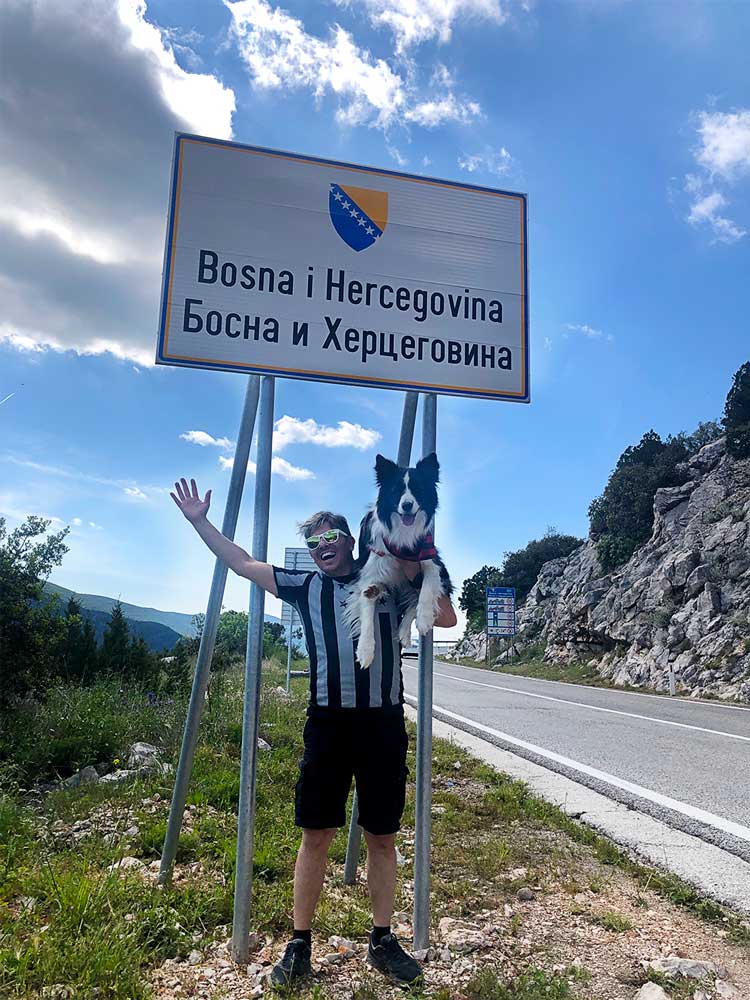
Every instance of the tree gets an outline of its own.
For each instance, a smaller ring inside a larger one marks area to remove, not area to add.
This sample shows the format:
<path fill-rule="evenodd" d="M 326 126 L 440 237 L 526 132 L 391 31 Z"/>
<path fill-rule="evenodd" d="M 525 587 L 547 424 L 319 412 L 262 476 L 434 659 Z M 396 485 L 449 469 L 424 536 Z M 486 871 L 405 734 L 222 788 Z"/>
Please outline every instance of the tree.
<path fill-rule="evenodd" d="M 467 613 L 469 631 L 478 631 L 485 626 L 486 587 L 515 587 L 517 603 L 523 603 L 534 584 L 543 565 L 553 559 L 567 556 L 582 544 L 582 540 L 574 536 L 561 534 L 551 527 L 541 539 L 531 541 L 522 549 L 505 553 L 501 567 L 485 566 L 471 577 L 465 580 L 459 600 L 459 606 Z"/>
<path fill-rule="evenodd" d="M 750 457 L 750 362 L 745 362 L 734 375 L 733 382 L 726 399 L 723 420 L 723 425 L 726 432 L 726 442 L 728 454 L 735 458 L 740 459 Z"/>
<path fill-rule="evenodd" d="M 486 587 L 502 586 L 502 571 L 499 567 L 486 565 L 471 577 L 465 579 L 458 602 L 460 607 L 466 613 L 468 630 L 474 632 L 481 630 L 484 626 Z"/>
<path fill-rule="evenodd" d="M 284 627 L 281 623 L 269 622 L 265 621 L 263 628 L 263 654 L 264 658 L 270 658 L 275 654 L 279 654 L 286 651 L 287 646 Z"/>
<path fill-rule="evenodd" d="M 143 636 L 132 637 L 129 645 L 127 662 L 128 676 L 138 684 L 143 685 L 158 681 L 158 659 L 150 650 Z"/>
<path fill-rule="evenodd" d="M 686 443 L 691 454 L 695 454 L 703 447 L 707 444 L 721 437 L 724 433 L 720 424 L 714 420 L 710 420 L 699 423 L 695 431 L 686 438 Z"/>
<path fill-rule="evenodd" d="M 602 495 L 592 501 L 589 508 L 590 534 L 596 545 L 597 555 L 604 570 L 608 571 L 627 561 L 638 548 L 649 539 L 653 525 L 653 501 L 657 489 L 679 485 L 686 480 L 686 471 L 679 466 L 692 454 L 685 435 L 670 436 L 664 441 L 653 429 L 644 435 L 638 445 L 628 447 L 621 455 L 609 479 Z"/>
<path fill-rule="evenodd" d="M 84 620 L 82 605 L 73 595 L 69 600 L 64 615 L 65 634 L 61 645 L 59 669 L 60 675 L 66 679 L 84 681 L 91 678 L 97 668 L 97 650 L 94 630 L 90 622 Z"/>
<path fill-rule="evenodd" d="M 102 645 L 99 656 L 100 666 L 104 672 L 117 674 L 124 677 L 129 674 L 130 662 L 130 637 L 129 628 L 119 600 L 112 606 L 110 620 L 105 627 Z"/>
<path fill-rule="evenodd" d="M 5 518 L 0 517 L 0 707 L 6 707 L 15 699 L 43 689 L 53 671 L 63 633 L 62 619 L 54 614 L 53 602 L 42 602 L 44 585 L 53 567 L 60 565 L 69 548 L 64 543 L 69 527 L 43 538 L 51 521 L 31 514 L 25 521 L 11 532 L 7 533 Z"/>

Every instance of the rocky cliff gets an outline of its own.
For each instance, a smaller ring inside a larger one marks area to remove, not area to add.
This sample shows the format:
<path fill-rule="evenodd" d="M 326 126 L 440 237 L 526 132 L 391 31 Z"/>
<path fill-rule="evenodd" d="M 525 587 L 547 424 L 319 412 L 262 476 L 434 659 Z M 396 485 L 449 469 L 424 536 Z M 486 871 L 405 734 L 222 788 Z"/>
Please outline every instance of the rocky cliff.
<path fill-rule="evenodd" d="M 667 690 L 672 670 L 678 691 L 750 702 L 750 460 L 736 461 L 727 456 L 723 437 L 705 446 L 682 468 L 688 479 L 683 485 L 658 490 L 654 499 L 654 523 L 651 537 L 623 567 L 604 575 L 597 559 L 592 539 L 568 556 L 545 564 L 518 617 L 517 650 L 538 643 L 544 647 L 544 658 L 553 662 L 591 662 L 603 676 L 617 683 Z M 483 635 L 456 651 L 460 655 L 484 656 Z"/>

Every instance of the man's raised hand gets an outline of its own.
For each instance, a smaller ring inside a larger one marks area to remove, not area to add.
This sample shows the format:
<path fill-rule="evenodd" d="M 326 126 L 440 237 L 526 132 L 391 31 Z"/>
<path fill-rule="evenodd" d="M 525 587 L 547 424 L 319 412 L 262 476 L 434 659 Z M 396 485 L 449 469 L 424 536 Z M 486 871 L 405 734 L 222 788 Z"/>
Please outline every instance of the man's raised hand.
<path fill-rule="evenodd" d="M 200 498 L 195 480 L 191 479 L 192 492 L 188 487 L 187 482 L 184 478 L 175 483 L 176 495 L 170 491 L 170 495 L 189 522 L 194 523 L 206 517 L 210 505 L 211 489 L 208 490 L 203 500 Z"/>

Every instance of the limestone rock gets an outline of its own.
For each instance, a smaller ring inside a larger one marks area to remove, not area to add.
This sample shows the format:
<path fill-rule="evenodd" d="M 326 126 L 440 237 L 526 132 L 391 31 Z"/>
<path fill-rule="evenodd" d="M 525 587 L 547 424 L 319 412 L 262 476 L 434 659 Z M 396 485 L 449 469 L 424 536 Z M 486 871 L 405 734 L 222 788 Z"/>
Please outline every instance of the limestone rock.
<path fill-rule="evenodd" d="M 516 650 L 543 644 L 545 660 L 554 663 L 586 662 L 594 666 L 603 678 L 617 684 L 668 691 L 670 670 L 674 670 L 678 693 L 716 696 L 728 700 L 750 702 L 750 644 L 747 627 L 750 620 L 750 462 L 730 458 L 723 438 L 707 445 L 681 467 L 685 483 L 656 491 L 652 535 L 625 565 L 605 574 L 597 558 L 595 541 L 591 538 L 568 556 L 545 563 L 517 617 Z M 486 636 L 469 634 L 454 649 L 453 658 L 468 657 L 481 661 L 486 655 Z M 493 642 L 497 664 L 510 658 L 510 644 Z"/>
<path fill-rule="evenodd" d="M 134 769 L 144 767 L 153 766 L 161 751 L 157 747 L 145 742 L 136 742 L 130 746 L 127 756 L 127 763 L 129 768 Z"/>
<path fill-rule="evenodd" d="M 649 982 L 642 987 L 635 996 L 634 1000 L 670 1000 L 669 996 L 662 987 L 655 983 Z"/>
<path fill-rule="evenodd" d="M 448 917 L 443 917 L 439 923 L 439 933 L 447 949 L 463 952 L 468 952 L 491 945 L 483 932 L 479 929 L 461 921 Z"/>
<path fill-rule="evenodd" d="M 717 974 L 717 967 L 713 962 L 672 956 L 653 960 L 648 962 L 648 967 L 669 977 L 678 976 L 695 979 L 703 979 Z"/>
<path fill-rule="evenodd" d="M 147 866 L 139 859 L 132 856 L 126 856 L 111 864 L 106 870 L 107 872 L 116 871 L 120 872 L 133 871 L 137 873 L 145 874 L 147 870 Z"/>
<path fill-rule="evenodd" d="M 94 766 L 86 766 L 68 778 L 63 782 L 63 786 L 67 788 L 74 788 L 83 784 L 96 783 L 100 780 L 98 772 Z"/>

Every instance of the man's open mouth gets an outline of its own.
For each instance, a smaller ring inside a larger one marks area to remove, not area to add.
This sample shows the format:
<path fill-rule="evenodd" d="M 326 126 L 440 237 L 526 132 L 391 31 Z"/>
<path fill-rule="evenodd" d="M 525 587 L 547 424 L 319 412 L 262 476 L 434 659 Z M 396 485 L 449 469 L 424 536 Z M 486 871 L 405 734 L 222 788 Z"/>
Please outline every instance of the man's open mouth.
<path fill-rule="evenodd" d="M 412 526 L 415 522 L 416 515 L 412 513 L 402 513 L 401 515 L 404 526 Z"/>
<path fill-rule="evenodd" d="M 328 562 L 335 559 L 336 552 L 332 550 L 328 550 L 320 554 L 320 559 L 324 562 Z"/>

